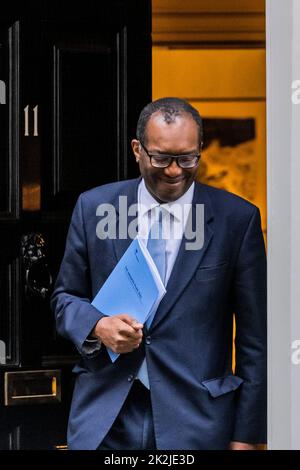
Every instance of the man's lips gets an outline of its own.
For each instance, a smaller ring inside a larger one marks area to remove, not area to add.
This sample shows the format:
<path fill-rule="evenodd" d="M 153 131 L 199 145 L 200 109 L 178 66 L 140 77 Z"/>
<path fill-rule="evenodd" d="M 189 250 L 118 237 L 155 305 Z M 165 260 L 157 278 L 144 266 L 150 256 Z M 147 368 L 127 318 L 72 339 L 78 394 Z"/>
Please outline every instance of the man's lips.
<path fill-rule="evenodd" d="M 175 178 L 173 179 L 162 179 L 163 183 L 173 185 L 182 183 L 184 180 L 184 178 Z"/>

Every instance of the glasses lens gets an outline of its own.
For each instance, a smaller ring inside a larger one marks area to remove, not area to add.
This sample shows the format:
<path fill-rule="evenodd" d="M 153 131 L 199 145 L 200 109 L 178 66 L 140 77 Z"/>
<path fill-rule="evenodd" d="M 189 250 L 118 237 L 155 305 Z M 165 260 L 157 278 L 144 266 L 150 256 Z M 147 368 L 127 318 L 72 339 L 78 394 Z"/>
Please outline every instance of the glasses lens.
<path fill-rule="evenodd" d="M 154 167 L 161 168 L 166 168 L 171 163 L 172 157 L 167 157 L 153 156 L 155 155 L 151 156 L 151 162 Z"/>
<path fill-rule="evenodd" d="M 194 167 L 197 163 L 198 161 L 198 157 L 196 156 L 181 156 L 183 157 L 178 157 L 178 163 L 180 167 L 185 168 L 190 168 Z"/>

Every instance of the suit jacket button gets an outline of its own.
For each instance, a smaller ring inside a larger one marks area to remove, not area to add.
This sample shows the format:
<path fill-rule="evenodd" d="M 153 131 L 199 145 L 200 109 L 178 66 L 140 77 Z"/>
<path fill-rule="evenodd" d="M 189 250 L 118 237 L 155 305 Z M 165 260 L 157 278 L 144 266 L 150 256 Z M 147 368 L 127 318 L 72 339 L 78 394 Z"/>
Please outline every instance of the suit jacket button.
<path fill-rule="evenodd" d="M 150 345 L 151 343 L 151 336 L 147 336 L 145 341 L 147 345 Z"/>
<path fill-rule="evenodd" d="M 134 376 L 133 375 L 129 375 L 128 377 L 128 381 L 131 382 L 134 378 Z"/>

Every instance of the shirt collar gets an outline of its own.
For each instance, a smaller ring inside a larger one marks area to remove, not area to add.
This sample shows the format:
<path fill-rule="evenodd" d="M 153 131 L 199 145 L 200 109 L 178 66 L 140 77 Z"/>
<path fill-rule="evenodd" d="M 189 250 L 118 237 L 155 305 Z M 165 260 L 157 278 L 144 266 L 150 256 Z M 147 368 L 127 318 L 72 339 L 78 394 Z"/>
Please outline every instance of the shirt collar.
<path fill-rule="evenodd" d="M 178 205 L 182 206 L 192 204 L 194 192 L 195 185 L 194 181 L 189 188 L 181 197 L 174 201 L 167 203 L 160 204 L 150 193 L 147 188 L 144 179 L 142 179 L 139 185 L 138 194 L 138 198 L 139 212 L 141 216 L 144 216 L 147 212 L 155 207 L 159 206 L 167 211 L 174 216 L 174 218 L 178 219 L 178 211 L 173 210 L 172 208 L 175 204 L 178 208 Z"/>

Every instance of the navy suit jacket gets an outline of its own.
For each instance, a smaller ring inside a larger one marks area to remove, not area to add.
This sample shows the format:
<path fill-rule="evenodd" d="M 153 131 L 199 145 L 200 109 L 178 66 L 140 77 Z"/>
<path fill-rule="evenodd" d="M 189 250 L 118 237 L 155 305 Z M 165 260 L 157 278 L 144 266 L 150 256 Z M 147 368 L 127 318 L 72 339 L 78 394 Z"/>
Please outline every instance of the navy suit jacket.
<path fill-rule="evenodd" d="M 146 353 L 147 358 L 157 449 L 227 449 L 231 440 L 253 443 L 266 442 L 266 260 L 259 211 L 255 206 L 231 193 L 196 183 L 192 208 L 193 212 L 197 203 L 204 204 L 205 217 L 204 246 L 198 251 L 186 251 L 184 237 L 167 286 L 167 293 L 161 302 L 149 331 L 144 332 L 147 338 L 137 350 L 120 356 L 115 363 L 111 362 L 104 346 L 96 356 L 89 357 L 83 353 L 83 344 L 97 322 L 102 316 L 90 303 L 130 243 L 131 239 L 101 240 L 96 236 L 96 226 L 99 221 L 96 211 L 98 204 L 109 203 L 118 208 L 119 195 L 128 196 L 128 204 L 137 203 L 137 190 L 140 179 L 104 185 L 83 193 L 79 198 L 74 210 L 67 238 L 65 253 L 51 301 L 56 317 L 58 332 L 73 342 L 81 354 L 81 359 L 74 369 L 76 379 L 69 421 L 68 438 L 69 449 L 96 449 L 112 425 L 126 398 Z M 232 346 L 233 312 L 236 318 L 236 371 L 232 373 Z"/>

